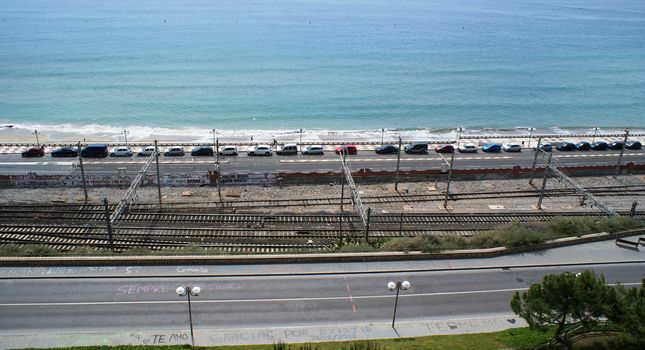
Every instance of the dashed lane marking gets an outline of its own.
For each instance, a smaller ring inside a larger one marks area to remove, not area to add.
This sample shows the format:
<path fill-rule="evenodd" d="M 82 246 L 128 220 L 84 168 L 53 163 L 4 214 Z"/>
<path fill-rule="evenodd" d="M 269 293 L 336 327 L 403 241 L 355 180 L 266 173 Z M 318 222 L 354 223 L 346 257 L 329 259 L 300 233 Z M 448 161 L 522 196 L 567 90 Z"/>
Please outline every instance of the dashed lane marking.
<path fill-rule="evenodd" d="M 280 160 L 280 163 L 306 163 L 329 162 L 338 162 L 341 160 L 333 158 L 334 159 L 302 159 Z M 396 161 L 396 158 L 347 158 L 347 162 L 371 162 L 392 161 Z M 499 157 L 471 157 L 455 158 L 458 160 L 491 160 L 510 159 L 514 159 L 513 157 L 505 156 L 501 156 Z M 401 161 L 437 161 L 441 162 L 444 160 L 441 158 L 418 158 L 401 158 Z"/>

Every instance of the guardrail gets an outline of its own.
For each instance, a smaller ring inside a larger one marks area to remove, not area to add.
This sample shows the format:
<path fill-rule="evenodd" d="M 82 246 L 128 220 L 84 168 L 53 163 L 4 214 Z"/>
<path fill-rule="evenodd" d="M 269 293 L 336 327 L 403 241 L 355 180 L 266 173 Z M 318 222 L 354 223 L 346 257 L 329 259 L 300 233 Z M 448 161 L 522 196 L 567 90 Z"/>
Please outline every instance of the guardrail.
<path fill-rule="evenodd" d="M 620 238 L 615 239 L 615 244 L 620 247 L 635 250 L 639 250 L 639 242 L 636 242 L 635 242 Z M 640 241 L 640 239 L 643 239 L 641 237 L 639 240 Z"/>

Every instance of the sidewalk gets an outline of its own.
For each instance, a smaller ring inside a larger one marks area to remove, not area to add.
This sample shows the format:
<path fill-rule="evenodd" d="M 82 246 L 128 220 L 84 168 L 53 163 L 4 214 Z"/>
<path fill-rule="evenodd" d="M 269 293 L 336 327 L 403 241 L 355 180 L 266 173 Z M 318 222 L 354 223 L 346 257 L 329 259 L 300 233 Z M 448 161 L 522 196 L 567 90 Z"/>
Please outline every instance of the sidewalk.
<path fill-rule="evenodd" d="M 195 346 L 272 344 L 281 341 L 287 343 L 319 342 L 393 338 L 474 333 L 495 332 L 510 328 L 527 327 L 525 321 L 515 315 L 493 315 L 470 318 L 433 320 L 413 322 L 397 322 L 394 330 L 390 323 L 348 324 L 296 327 L 277 327 L 234 329 L 194 329 Z M 175 330 L 106 332 L 86 333 L 49 333 L 2 335 L 0 349 L 68 347 L 104 345 L 108 346 L 127 345 L 166 345 L 191 344 L 190 331 L 186 329 L 173 329 Z"/>

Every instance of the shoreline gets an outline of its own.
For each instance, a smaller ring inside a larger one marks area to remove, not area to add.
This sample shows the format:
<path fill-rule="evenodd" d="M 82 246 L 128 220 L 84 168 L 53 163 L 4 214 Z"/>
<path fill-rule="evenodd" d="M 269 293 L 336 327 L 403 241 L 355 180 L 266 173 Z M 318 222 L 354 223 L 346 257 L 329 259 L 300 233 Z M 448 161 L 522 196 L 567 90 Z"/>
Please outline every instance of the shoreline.
<path fill-rule="evenodd" d="M 120 128 L 92 125 L 82 127 L 71 125 L 49 126 L 38 125 L 36 129 L 25 125 L 14 124 L 10 126 L 0 125 L 0 144 L 23 146 L 34 145 L 38 142 L 47 145 L 102 143 L 113 145 L 131 144 L 136 145 L 147 145 L 157 140 L 162 144 L 213 144 L 217 138 L 220 144 L 250 145 L 255 144 L 273 144 L 275 139 L 278 144 L 289 143 L 318 144 L 340 144 L 345 143 L 368 144 L 397 143 L 399 136 L 405 144 L 414 141 L 425 141 L 430 144 L 453 143 L 460 139 L 464 142 L 479 144 L 484 140 L 488 142 L 515 142 L 528 144 L 536 141 L 541 136 L 549 141 L 602 139 L 606 141 L 622 140 L 625 130 L 610 127 L 588 128 L 533 128 L 520 127 L 514 128 L 479 128 L 431 129 L 427 128 L 411 129 L 326 130 L 322 129 L 262 130 L 239 130 L 184 128 L 178 129 L 140 127 Z M 630 129 L 630 139 L 645 140 L 645 128 Z M 36 139 L 35 129 L 38 133 Z"/>

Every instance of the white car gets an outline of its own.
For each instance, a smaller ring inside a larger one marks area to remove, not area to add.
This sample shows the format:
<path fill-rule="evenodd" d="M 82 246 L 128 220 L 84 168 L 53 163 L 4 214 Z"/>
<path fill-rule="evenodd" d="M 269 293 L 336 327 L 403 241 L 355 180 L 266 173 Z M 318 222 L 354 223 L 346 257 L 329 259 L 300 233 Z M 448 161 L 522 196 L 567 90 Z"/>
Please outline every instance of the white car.
<path fill-rule="evenodd" d="M 516 143 L 507 143 L 502 146 L 503 151 L 508 152 L 521 152 L 522 148 L 522 147 L 520 144 Z"/>
<path fill-rule="evenodd" d="M 273 152 L 271 146 L 267 145 L 257 145 L 253 147 L 248 149 L 247 152 L 248 156 L 272 156 Z"/>
<path fill-rule="evenodd" d="M 323 147 L 319 145 L 310 145 L 306 147 L 302 152 L 303 155 L 322 155 L 324 154 Z"/>
<path fill-rule="evenodd" d="M 139 156 L 148 156 L 152 155 L 155 150 L 155 147 L 153 146 L 145 146 L 147 147 L 142 147 L 138 153 L 136 154 Z"/>
<path fill-rule="evenodd" d="M 477 153 L 477 146 L 473 144 L 464 144 L 458 147 L 458 151 L 461 153 Z"/>
<path fill-rule="evenodd" d="M 238 150 L 236 146 L 221 146 L 218 151 L 219 155 L 224 156 L 237 156 L 238 154 Z"/>
<path fill-rule="evenodd" d="M 130 157 L 134 154 L 133 153 L 130 147 L 120 146 L 112 149 L 109 154 L 110 157 Z"/>
<path fill-rule="evenodd" d="M 179 146 L 172 146 L 167 148 L 163 154 L 165 156 L 184 156 L 185 154 L 184 148 Z"/>

